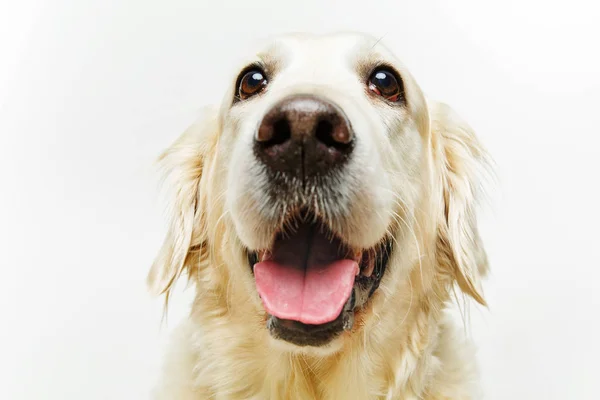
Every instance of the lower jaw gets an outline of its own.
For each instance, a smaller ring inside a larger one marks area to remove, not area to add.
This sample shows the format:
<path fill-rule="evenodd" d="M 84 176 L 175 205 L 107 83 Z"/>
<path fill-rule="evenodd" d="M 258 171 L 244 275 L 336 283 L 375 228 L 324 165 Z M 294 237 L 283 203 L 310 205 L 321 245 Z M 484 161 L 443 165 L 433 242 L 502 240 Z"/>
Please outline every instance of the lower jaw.
<path fill-rule="evenodd" d="M 336 319 L 328 323 L 317 325 L 311 325 L 292 320 L 281 319 L 270 314 L 267 320 L 267 327 L 270 333 L 275 339 L 279 339 L 301 347 L 311 346 L 318 347 L 326 345 L 335 339 L 345 331 L 350 331 L 354 325 L 355 316 L 356 292 L 356 283 L 351 296 Z"/>

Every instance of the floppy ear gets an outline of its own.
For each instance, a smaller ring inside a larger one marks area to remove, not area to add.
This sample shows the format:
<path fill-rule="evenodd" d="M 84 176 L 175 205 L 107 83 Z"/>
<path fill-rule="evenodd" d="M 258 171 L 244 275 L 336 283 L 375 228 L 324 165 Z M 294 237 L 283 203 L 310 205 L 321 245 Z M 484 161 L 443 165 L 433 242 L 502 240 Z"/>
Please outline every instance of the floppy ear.
<path fill-rule="evenodd" d="M 471 129 L 449 106 L 441 103 L 429 103 L 434 184 L 432 195 L 434 197 L 437 222 L 436 257 L 439 265 L 454 277 L 461 290 L 482 305 L 486 305 L 481 288 L 481 278 L 486 275 L 488 268 L 487 256 L 478 232 L 476 216 L 476 209 L 482 190 L 483 179 L 490 170 L 487 154 Z"/>
<path fill-rule="evenodd" d="M 209 153 L 219 128 L 219 123 L 216 110 L 206 109 L 202 118 L 188 129 L 160 156 L 159 161 L 163 174 L 163 183 L 167 185 L 169 190 L 168 216 L 169 224 L 167 235 L 161 248 L 148 274 L 147 282 L 150 289 L 154 294 L 167 294 L 167 299 L 172 286 L 184 271 L 190 273 L 207 251 L 206 238 L 206 231 L 204 221 L 206 211 L 203 206 L 204 201 L 200 189 L 206 159 Z"/>

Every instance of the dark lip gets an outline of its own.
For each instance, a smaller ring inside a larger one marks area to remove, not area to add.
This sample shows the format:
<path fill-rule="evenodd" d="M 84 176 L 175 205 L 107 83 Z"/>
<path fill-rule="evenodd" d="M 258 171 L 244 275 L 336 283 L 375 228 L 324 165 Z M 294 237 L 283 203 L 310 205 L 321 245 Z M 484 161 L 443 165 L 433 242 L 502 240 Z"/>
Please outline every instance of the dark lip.
<path fill-rule="evenodd" d="M 310 325 L 291 320 L 284 320 L 268 314 L 267 327 L 273 337 L 292 343 L 298 346 L 323 346 L 338 336 L 344 331 L 352 328 L 355 312 L 366 305 L 378 288 L 385 274 L 390 257 L 393 250 L 393 240 L 390 236 L 386 236 L 374 247 L 368 251 L 374 251 L 375 265 L 371 276 L 358 275 L 355 280 L 352 296 L 342 311 L 334 321 L 318 325 Z M 247 249 L 246 253 L 250 270 L 253 274 L 253 267 L 259 260 L 258 251 L 252 251 Z M 362 305 L 358 305 L 355 296 L 358 291 L 366 292 L 368 290 L 367 300 Z M 364 261 L 360 262 L 362 271 Z"/>
<path fill-rule="evenodd" d="M 347 313 L 343 312 L 333 321 L 319 325 L 308 325 L 297 321 L 280 319 L 270 314 L 267 320 L 267 328 L 273 337 L 277 339 L 283 340 L 301 347 L 310 346 L 317 347 L 325 345 L 338 336 L 344 331 L 344 325 L 349 318 L 354 318 Z"/>

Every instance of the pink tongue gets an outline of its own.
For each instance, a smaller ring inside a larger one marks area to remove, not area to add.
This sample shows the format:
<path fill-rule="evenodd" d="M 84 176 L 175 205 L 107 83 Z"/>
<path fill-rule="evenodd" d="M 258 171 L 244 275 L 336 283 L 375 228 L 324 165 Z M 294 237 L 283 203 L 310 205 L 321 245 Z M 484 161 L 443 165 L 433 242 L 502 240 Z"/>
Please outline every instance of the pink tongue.
<path fill-rule="evenodd" d="M 305 226 L 300 228 L 292 237 L 278 241 L 274 247 L 272 256 L 254 265 L 254 272 L 257 289 L 267 312 L 278 318 L 298 321 L 305 324 L 318 325 L 333 321 L 338 317 L 351 294 L 355 278 L 360 268 L 356 261 L 341 258 L 338 254 L 341 244 L 337 241 L 332 242 L 316 229 Z"/>
<path fill-rule="evenodd" d="M 265 308 L 268 313 L 278 318 L 298 321 L 305 324 L 318 325 L 333 321 L 338 317 L 351 294 L 358 265 L 354 260 L 343 259 L 321 266 L 309 266 L 306 271 L 272 261 L 265 261 L 255 264 L 254 269 L 256 284 Z"/>

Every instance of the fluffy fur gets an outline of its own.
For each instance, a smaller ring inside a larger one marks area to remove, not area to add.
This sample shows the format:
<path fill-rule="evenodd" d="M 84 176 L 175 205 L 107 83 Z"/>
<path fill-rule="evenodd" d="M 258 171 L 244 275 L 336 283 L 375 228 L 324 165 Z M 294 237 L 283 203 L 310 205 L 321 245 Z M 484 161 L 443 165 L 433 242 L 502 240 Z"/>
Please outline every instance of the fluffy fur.
<path fill-rule="evenodd" d="M 273 76 L 266 93 L 246 104 L 232 104 L 236 89 L 234 79 L 221 107 L 211 108 L 165 152 L 161 159 L 172 193 L 169 232 L 148 277 L 152 291 L 168 295 L 175 281 L 184 273 L 195 286 L 196 294 L 188 320 L 176 330 L 157 392 L 156 399 L 478 399 L 477 374 L 473 349 L 446 311 L 455 297 L 455 287 L 481 304 L 486 304 L 479 284 L 487 269 L 487 260 L 477 229 L 475 213 L 482 173 L 486 170 L 486 154 L 471 129 L 446 105 L 426 100 L 408 70 L 373 37 L 346 33 L 326 36 L 292 35 L 278 38 L 250 59 L 267 63 Z M 337 202 L 320 204 L 335 230 L 353 246 L 367 248 L 387 233 L 392 234 L 396 244 L 381 286 L 357 317 L 355 328 L 324 348 L 300 348 L 271 338 L 265 326 L 265 317 L 243 249 L 260 249 L 272 236 L 274 223 L 286 207 L 267 199 L 260 187 L 269 184 L 248 147 L 260 118 L 272 104 L 284 96 L 301 91 L 326 96 L 345 110 L 361 142 L 343 178 L 337 184 Z M 367 94 L 361 72 L 382 61 L 396 67 L 404 82 L 407 106 L 401 109 L 380 103 Z"/>

